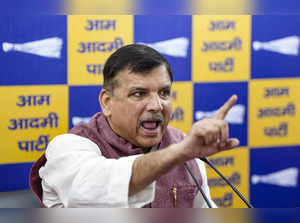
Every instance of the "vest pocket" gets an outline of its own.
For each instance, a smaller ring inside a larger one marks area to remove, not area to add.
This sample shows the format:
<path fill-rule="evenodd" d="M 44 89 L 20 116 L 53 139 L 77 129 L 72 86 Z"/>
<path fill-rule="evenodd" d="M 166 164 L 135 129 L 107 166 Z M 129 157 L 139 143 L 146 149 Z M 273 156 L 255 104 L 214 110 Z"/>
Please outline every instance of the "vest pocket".
<path fill-rule="evenodd" d="M 196 185 L 175 185 L 170 188 L 163 190 L 158 189 L 156 192 L 154 201 L 151 203 L 151 207 L 154 208 L 184 208 L 182 207 L 188 208 L 192 208 L 194 203 L 194 200 L 197 194 L 197 189 Z"/>

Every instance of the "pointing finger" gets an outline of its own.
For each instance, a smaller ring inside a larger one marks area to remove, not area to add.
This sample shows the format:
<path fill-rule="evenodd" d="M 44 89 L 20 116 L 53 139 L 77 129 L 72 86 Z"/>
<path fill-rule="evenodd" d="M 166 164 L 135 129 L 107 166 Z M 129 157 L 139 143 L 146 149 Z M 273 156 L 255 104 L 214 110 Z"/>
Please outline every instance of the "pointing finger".
<path fill-rule="evenodd" d="M 223 121 L 221 121 L 222 123 L 220 130 L 221 130 L 221 134 L 220 138 L 221 144 L 222 142 L 224 143 L 228 138 L 229 134 L 229 130 L 227 122 Z"/>
<path fill-rule="evenodd" d="M 224 119 L 229 111 L 234 105 L 236 102 L 238 98 L 237 99 L 237 95 L 232 95 L 225 103 L 222 107 L 220 107 L 216 113 L 215 119 L 224 120 Z"/>

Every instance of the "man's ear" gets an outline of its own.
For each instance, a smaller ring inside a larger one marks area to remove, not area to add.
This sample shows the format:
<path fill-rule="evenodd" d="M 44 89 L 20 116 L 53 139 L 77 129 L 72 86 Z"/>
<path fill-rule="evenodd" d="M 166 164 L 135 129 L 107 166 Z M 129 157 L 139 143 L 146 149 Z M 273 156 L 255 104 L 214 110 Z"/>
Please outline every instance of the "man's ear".
<path fill-rule="evenodd" d="M 112 93 L 107 90 L 103 88 L 102 89 L 99 95 L 99 102 L 101 106 L 103 114 L 107 117 L 109 117 L 111 114 Z"/>

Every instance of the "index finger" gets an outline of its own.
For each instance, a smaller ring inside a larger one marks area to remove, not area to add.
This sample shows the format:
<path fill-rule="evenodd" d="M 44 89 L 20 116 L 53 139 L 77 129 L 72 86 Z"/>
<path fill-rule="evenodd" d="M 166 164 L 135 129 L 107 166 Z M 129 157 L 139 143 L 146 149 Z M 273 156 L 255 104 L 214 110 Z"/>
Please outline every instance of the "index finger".
<path fill-rule="evenodd" d="M 236 102 L 238 98 L 237 95 L 232 95 L 225 103 L 224 105 L 217 110 L 215 117 L 215 119 L 224 120 L 226 116 L 229 111 L 234 105 Z"/>

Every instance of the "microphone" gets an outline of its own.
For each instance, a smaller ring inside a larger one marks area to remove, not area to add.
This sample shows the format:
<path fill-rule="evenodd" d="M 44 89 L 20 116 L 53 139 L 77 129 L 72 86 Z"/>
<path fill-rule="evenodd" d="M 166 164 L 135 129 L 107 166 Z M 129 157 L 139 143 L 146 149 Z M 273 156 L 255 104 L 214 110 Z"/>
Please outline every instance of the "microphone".
<path fill-rule="evenodd" d="M 249 208 L 253 208 L 253 207 L 239 191 L 233 186 L 227 178 L 218 171 L 208 159 L 204 157 L 205 158 L 198 158 L 207 164 L 222 178 L 233 190 L 247 206 Z"/>

